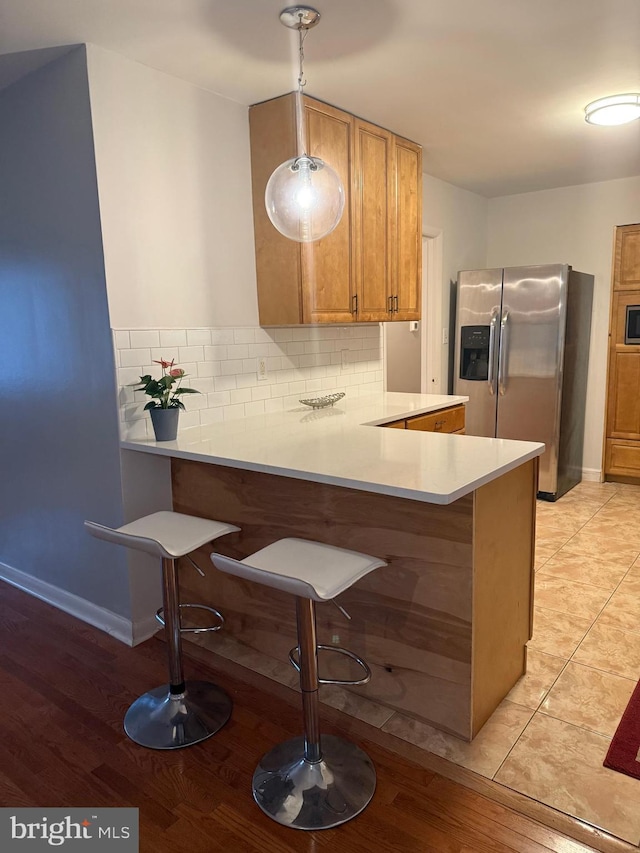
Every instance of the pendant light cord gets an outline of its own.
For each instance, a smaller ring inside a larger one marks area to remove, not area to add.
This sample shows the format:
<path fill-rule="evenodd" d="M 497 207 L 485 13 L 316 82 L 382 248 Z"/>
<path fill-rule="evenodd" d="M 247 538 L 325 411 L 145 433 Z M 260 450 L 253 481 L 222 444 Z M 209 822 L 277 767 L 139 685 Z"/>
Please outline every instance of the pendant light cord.
<path fill-rule="evenodd" d="M 299 64 L 298 87 L 295 100 L 296 104 L 296 120 L 298 157 L 306 156 L 305 124 L 304 119 L 303 94 L 303 90 L 307 83 L 304 74 L 304 43 L 309 29 L 302 24 L 302 18 L 298 26 L 299 46 L 298 52 L 299 56 Z"/>

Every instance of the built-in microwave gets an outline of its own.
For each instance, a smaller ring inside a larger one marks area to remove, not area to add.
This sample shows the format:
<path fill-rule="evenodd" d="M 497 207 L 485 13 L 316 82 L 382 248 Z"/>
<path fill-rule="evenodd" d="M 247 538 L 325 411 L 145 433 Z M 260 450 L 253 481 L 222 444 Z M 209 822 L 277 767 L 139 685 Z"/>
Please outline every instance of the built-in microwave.
<path fill-rule="evenodd" d="M 640 345 L 640 305 L 628 305 L 626 309 L 625 338 L 625 344 L 629 344 Z"/>

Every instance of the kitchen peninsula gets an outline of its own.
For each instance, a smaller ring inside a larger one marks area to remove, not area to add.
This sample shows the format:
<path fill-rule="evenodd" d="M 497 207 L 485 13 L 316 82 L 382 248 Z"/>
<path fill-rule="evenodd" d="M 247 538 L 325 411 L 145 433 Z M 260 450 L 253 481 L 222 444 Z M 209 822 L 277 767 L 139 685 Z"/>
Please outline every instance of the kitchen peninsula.
<path fill-rule="evenodd" d="M 361 580 L 339 599 L 352 618 L 347 621 L 331 603 L 318 607 L 318 641 L 348 647 L 366 659 L 373 671 L 371 683 L 353 690 L 391 708 L 406 713 L 470 741 L 526 668 L 526 643 L 531 634 L 533 563 L 537 458 L 545 447 L 539 444 L 380 426 L 464 404 L 465 397 L 389 393 L 343 400 L 330 409 L 312 410 L 302 406 L 287 411 L 185 430 L 175 442 L 124 441 L 124 450 L 170 456 L 174 510 L 233 522 L 243 529 L 218 545 L 224 553 L 241 558 L 281 537 L 296 536 L 374 554 L 389 564 Z M 295 610 L 289 596 L 211 570 L 203 580 L 191 572 L 182 572 L 182 599 L 213 603 L 225 613 L 225 632 L 250 647 L 284 661 L 295 642 Z"/>

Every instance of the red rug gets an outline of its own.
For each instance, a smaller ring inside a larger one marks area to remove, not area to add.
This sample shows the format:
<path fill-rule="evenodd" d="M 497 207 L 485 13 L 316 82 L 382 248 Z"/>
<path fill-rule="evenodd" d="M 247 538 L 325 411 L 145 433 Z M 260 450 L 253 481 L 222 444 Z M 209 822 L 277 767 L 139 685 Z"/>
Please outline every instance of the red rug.
<path fill-rule="evenodd" d="M 634 691 L 615 733 L 604 762 L 604 766 L 627 775 L 640 779 L 640 758 L 639 754 L 640 748 L 640 681 Z"/>

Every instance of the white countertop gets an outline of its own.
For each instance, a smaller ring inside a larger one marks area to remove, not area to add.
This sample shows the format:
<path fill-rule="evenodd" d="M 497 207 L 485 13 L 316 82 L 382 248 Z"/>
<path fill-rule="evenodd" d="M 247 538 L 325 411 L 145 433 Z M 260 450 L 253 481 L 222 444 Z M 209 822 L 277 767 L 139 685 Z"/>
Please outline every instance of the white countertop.
<path fill-rule="evenodd" d="M 151 439 L 122 441 L 123 449 L 152 453 L 346 487 L 439 504 L 448 504 L 542 453 L 545 445 L 539 443 L 381 428 L 376 425 L 466 402 L 469 398 L 460 396 L 385 393 L 364 397 L 344 398 L 329 409 L 313 410 L 301 405 L 287 411 L 229 421 L 180 431 L 176 441 L 158 443 Z"/>

